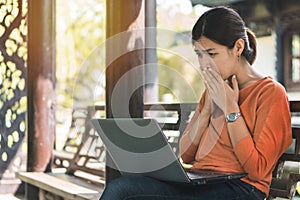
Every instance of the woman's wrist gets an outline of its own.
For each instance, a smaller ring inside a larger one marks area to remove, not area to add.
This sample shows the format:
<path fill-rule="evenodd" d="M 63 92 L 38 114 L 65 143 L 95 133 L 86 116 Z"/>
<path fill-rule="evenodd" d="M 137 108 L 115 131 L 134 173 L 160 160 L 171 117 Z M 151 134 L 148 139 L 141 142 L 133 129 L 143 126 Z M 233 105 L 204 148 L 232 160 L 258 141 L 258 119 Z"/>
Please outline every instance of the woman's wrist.
<path fill-rule="evenodd" d="M 240 109 L 238 104 L 236 103 L 229 105 L 226 106 L 226 110 L 224 114 L 226 115 L 224 116 L 226 116 L 231 113 L 235 113 L 240 112 Z"/>
<path fill-rule="evenodd" d="M 202 109 L 200 113 L 200 116 L 199 116 L 202 122 L 203 121 L 207 121 L 208 122 L 210 118 L 211 114 L 211 111 L 206 109 Z"/>

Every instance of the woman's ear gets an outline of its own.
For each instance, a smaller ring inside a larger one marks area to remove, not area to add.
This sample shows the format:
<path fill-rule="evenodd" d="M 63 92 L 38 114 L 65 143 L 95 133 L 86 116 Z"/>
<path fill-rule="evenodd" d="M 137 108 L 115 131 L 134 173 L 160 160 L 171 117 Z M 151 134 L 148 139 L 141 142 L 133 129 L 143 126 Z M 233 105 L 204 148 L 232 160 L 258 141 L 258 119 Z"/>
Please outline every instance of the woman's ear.
<path fill-rule="evenodd" d="M 234 48 L 234 54 L 235 52 L 237 56 L 240 56 L 241 55 L 243 51 L 245 46 L 245 42 L 244 40 L 240 38 L 241 39 L 236 40 L 235 44 L 233 50 Z"/>

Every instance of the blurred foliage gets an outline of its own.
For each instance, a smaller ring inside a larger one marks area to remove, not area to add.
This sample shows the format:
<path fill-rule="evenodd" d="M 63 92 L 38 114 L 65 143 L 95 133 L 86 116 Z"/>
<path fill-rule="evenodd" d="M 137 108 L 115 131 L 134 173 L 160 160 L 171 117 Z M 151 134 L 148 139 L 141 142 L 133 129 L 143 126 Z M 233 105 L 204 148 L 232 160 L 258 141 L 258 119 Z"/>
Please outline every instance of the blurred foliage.
<path fill-rule="evenodd" d="M 91 86 L 95 85 L 95 80 L 91 80 L 84 76 L 87 74 L 93 74 L 95 69 L 97 71 L 100 65 L 104 66 L 104 60 L 97 60 L 98 63 L 83 69 L 86 61 L 97 47 L 102 44 L 105 39 L 105 0 L 73 0 L 71 1 L 57 0 L 57 70 L 56 74 L 57 78 L 57 103 L 64 107 L 71 108 L 76 100 L 81 98 L 86 99 L 91 99 L 93 94 Z M 77 98 L 74 94 L 74 91 L 81 94 Z"/>
<path fill-rule="evenodd" d="M 106 0 L 75 0 L 69 1 L 57 0 L 57 32 L 56 36 L 57 44 L 57 69 L 56 73 L 57 79 L 57 136 L 57 143 L 63 142 L 65 137 L 63 133 L 67 133 L 70 127 L 74 126 L 72 119 L 72 110 L 92 105 L 96 103 L 105 103 L 105 78 L 104 74 L 105 66 L 105 44 Z M 194 14 L 186 15 L 181 15 L 171 16 L 166 12 L 157 8 L 158 28 L 162 27 L 173 30 L 164 36 L 157 33 L 158 44 L 162 49 L 157 50 L 158 58 L 158 73 L 159 97 L 158 101 L 164 101 L 163 98 L 166 94 L 173 97 L 171 101 L 176 102 L 197 102 L 203 90 L 201 77 L 194 66 L 196 55 L 194 54 L 190 40 L 182 40 L 178 35 L 183 32 L 188 32 L 194 20 Z M 183 19 L 179 21 L 183 26 L 179 25 L 178 19 Z M 168 22 L 169 18 L 173 23 Z M 189 24 L 185 23 L 190 20 Z"/>
<path fill-rule="evenodd" d="M 173 2 L 165 0 L 156 1 L 158 2 L 157 9 L 157 32 L 158 60 L 159 68 L 158 66 L 159 90 L 159 101 L 166 101 L 163 96 L 172 94 L 173 102 L 197 102 L 204 90 L 204 86 L 201 75 L 198 70 L 198 61 L 191 42 L 191 30 L 198 17 L 193 9 L 183 4 L 189 4 L 190 2 L 183 0 L 177 0 Z M 188 12 L 182 12 L 183 8 L 190 11 Z"/>
<path fill-rule="evenodd" d="M 74 118 L 73 111 L 79 107 L 85 107 L 93 104 L 94 95 L 93 91 L 97 81 L 97 77 L 99 73 L 95 73 L 95 71 L 101 72 L 101 66 L 104 66 L 105 61 L 102 56 L 98 56 L 97 63 L 88 64 L 90 60 L 91 56 L 94 58 L 98 52 L 94 52 L 105 40 L 105 10 L 105 0 L 74 0 L 70 1 L 60 0 L 56 0 L 56 47 L 56 73 L 57 81 L 56 85 L 57 99 L 56 119 L 57 123 L 56 130 L 56 149 L 62 149 L 69 134 L 72 134 L 72 130 L 80 131 L 80 125 Z M 104 101 L 103 94 L 102 97 L 98 97 L 100 101 Z"/>
<path fill-rule="evenodd" d="M 182 54 L 174 53 L 174 51 L 158 51 L 158 60 L 159 66 L 158 70 L 159 78 L 159 95 L 160 101 L 164 101 L 164 95 L 168 94 L 172 94 L 173 98 L 173 102 L 180 102 L 178 103 L 187 102 L 197 102 L 199 99 L 204 89 L 202 78 L 198 70 L 193 63 L 191 59 L 189 59 Z M 190 48 L 187 46 L 181 46 L 181 48 L 184 52 Z"/>
<path fill-rule="evenodd" d="M 103 48 L 103 43 L 105 39 L 105 0 L 85 0 L 87 1 L 77 0 L 69 1 L 57 0 L 57 96 L 58 105 L 68 108 L 73 108 L 75 103 L 79 106 L 85 106 L 95 102 L 90 100 L 96 99 L 98 101 L 105 102 L 104 87 L 97 88 L 97 81 L 105 86 L 105 79 L 99 80 L 99 76 L 103 75 L 105 63 L 105 48 Z M 168 67 L 168 69 L 174 69 L 172 77 L 166 70 L 159 69 L 159 84 L 163 81 L 163 85 L 159 87 L 159 101 L 161 101 L 164 94 L 171 93 L 175 97 L 175 101 L 183 102 L 190 101 L 197 101 L 203 89 L 201 78 L 193 65 L 195 57 L 189 41 L 181 41 L 179 44 L 176 38 L 176 33 L 170 38 L 168 38 L 169 43 L 163 46 L 170 52 L 168 53 L 158 50 L 159 65 Z M 173 25 L 166 20 L 166 13 L 158 8 L 158 27 L 169 27 Z M 173 32 L 179 32 L 190 31 L 179 26 L 174 17 L 170 17 L 174 21 Z M 185 15 L 177 13 L 176 18 L 188 19 L 193 22 L 194 14 Z M 165 43 L 167 40 L 158 34 L 158 40 L 162 37 Z M 178 73 L 183 80 L 178 82 Z M 177 49 L 181 49 L 178 53 Z"/>

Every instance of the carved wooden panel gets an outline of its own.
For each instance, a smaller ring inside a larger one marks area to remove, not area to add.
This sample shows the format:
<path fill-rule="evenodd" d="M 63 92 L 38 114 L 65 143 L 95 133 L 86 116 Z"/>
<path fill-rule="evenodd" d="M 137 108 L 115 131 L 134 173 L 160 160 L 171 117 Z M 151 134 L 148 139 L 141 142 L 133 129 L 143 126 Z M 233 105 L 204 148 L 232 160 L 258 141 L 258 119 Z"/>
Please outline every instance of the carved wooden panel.
<path fill-rule="evenodd" d="M 9 170 L 18 170 L 11 166 L 12 162 L 16 162 L 15 165 L 19 165 L 23 162 L 22 158 L 16 159 L 16 155 L 22 144 L 25 136 L 26 126 L 25 118 L 26 118 L 26 71 L 27 49 L 27 23 L 26 19 L 27 13 L 27 0 L 0 0 L 0 79 L 0 156 L 0 177 Z"/>

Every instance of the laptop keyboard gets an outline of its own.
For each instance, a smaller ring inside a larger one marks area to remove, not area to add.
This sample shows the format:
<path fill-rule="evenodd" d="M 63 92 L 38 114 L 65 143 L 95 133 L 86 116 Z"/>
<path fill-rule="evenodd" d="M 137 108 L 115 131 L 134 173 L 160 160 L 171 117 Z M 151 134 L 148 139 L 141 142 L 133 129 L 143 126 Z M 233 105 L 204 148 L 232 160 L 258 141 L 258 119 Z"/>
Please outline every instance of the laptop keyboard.
<path fill-rule="evenodd" d="M 198 174 L 196 174 L 191 172 L 187 172 L 188 177 L 192 180 L 194 179 L 198 179 L 196 178 L 202 177 Z"/>
<path fill-rule="evenodd" d="M 187 173 L 190 178 L 191 179 L 195 179 L 203 177 L 205 177 L 218 176 L 226 174 L 227 173 L 223 172 L 208 170 L 192 169 L 191 170 L 187 170 Z"/>

